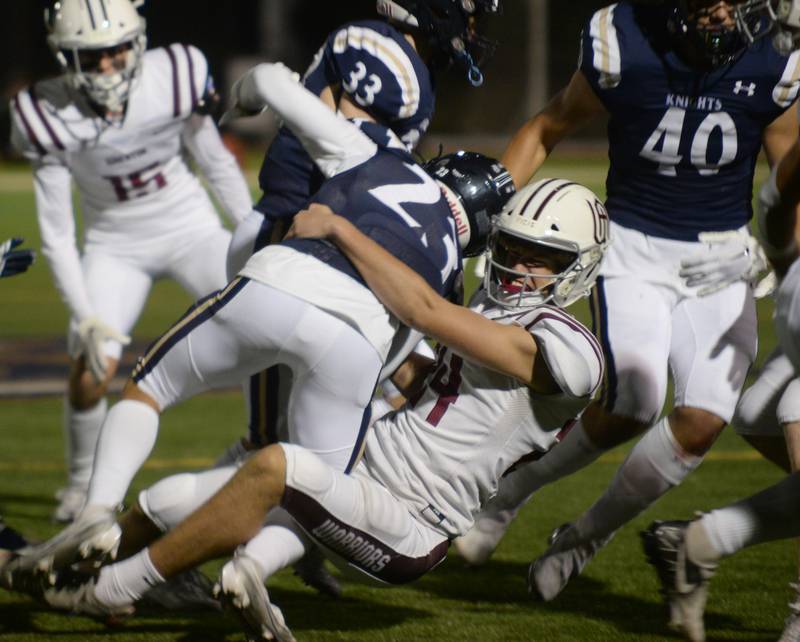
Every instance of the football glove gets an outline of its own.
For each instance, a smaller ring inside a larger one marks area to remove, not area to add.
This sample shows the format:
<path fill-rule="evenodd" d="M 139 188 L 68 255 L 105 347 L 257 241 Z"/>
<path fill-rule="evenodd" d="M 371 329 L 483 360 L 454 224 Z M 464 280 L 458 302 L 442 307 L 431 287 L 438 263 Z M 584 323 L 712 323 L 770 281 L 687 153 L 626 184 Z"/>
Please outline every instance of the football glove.
<path fill-rule="evenodd" d="M 233 106 L 222 115 L 218 125 L 222 126 L 238 118 L 252 116 L 265 112 L 268 108 L 261 86 L 261 82 L 268 82 L 265 71 L 272 67 L 285 67 L 280 63 L 263 63 L 250 69 L 234 83 L 231 89 L 231 94 L 233 98 Z M 286 70 L 296 82 L 300 79 L 299 74 L 292 72 L 286 68 Z"/>
<path fill-rule="evenodd" d="M 757 240 L 745 231 L 734 230 L 722 232 L 704 232 L 699 234 L 698 240 L 708 245 L 710 251 L 701 257 L 682 259 L 679 274 L 689 288 L 698 288 L 697 295 L 707 296 L 739 281 L 746 281 L 755 286 L 761 273 L 767 270 L 768 264 L 763 250 Z"/>
<path fill-rule="evenodd" d="M 106 340 L 113 340 L 127 346 L 131 341 L 130 337 L 121 333 L 96 317 L 90 317 L 81 321 L 78 326 L 78 333 L 82 348 L 81 352 L 85 357 L 86 365 L 98 383 L 105 381 L 108 370 L 107 359 L 103 350 Z"/>
<path fill-rule="evenodd" d="M 33 262 L 35 258 L 35 252 L 29 249 L 23 250 L 17 250 L 13 249 L 24 243 L 22 238 L 12 238 L 0 244 L 0 277 L 7 277 L 16 275 L 25 272 Z"/>

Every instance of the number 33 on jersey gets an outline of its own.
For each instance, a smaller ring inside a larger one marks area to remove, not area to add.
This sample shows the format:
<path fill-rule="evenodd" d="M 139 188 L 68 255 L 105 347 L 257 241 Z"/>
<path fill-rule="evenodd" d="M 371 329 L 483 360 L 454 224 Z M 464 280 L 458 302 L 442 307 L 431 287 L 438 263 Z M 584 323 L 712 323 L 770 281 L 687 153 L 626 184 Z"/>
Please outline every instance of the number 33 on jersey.
<path fill-rule="evenodd" d="M 752 174 L 764 129 L 797 99 L 800 76 L 800 55 L 781 56 L 765 38 L 729 64 L 710 71 L 699 71 L 686 65 L 670 47 L 663 8 L 621 2 L 597 11 L 583 30 L 580 69 L 610 115 L 609 129 L 610 161 L 607 208 L 613 221 L 654 236 L 694 241 L 701 231 L 738 229 L 751 218 Z"/>

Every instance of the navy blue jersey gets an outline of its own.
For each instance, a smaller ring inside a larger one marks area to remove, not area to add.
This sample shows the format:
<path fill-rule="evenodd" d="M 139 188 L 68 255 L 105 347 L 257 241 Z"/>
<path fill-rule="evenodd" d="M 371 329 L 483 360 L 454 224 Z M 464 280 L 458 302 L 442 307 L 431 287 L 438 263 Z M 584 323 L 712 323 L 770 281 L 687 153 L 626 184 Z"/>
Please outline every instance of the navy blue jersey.
<path fill-rule="evenodd" d="M 413 149 L 428 126 L 434 110 L 434 89 L 432 75 L 414 49 L 399 31 L 385 22 L 370 20 L 349 23 L 331 33 L 316 55 L 303 80 L 305 87 L 318 96 L 328 85 L 347 94 L 376 120 L 392 129 L 409 149 Z M 285 126 L 280 131 L 268 150 L 260 171 L 259 182 L 263 195 L 255 208 L 271 219 L 292 217 L 324 179 L 295 136 Z"/>
<path fill-rule="evenodd" d="M 335 212 L 350 220 L 361 232 L 370 237 L 424 278 L 440 295 L 447 296 L 457 284 L 461 266 L 461 255 L 453 217 L 439 186 L 404 149 L 379 146 L 370 159 L 326 181 L 311 200 L 328 205 Z M 311 255 L 365 284 L 356 269 L 334 244 L 327 241 L 312 239 L 291 239 L 281 243 Z M 370 125 L 372 138 L 380 137 L 380 125 Z"/>
<path fill-rule="evenodd" d="M 579 67 L 611 116 L 608 128 L 610 168 L 607 180 L 607 207 L 611 221 L 659 237 L 695 241 L 699 232 L 736 229 L 746 224 L 752 215 L 751 205 L 753 174 L 765 127 L 790 106 L 797 96 L 800 58 L 796 52 L 789 57 L 778 54 L 767 38 L 758 42 L 730 64 L 706 73 L 688 67 L 677 55 L 667 34 L 664 8 L 640 6 L 624 1 L 597 11 L 584 29 Z"/>

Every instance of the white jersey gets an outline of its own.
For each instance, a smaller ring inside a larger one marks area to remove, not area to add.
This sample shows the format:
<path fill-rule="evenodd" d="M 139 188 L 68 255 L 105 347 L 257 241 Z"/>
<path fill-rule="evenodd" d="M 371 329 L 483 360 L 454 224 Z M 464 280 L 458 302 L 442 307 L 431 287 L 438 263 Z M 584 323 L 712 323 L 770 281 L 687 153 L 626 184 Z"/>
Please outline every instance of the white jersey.
<path fill-rule="evenodd" d="M 114 245 L 116 253 L 145 251 L 149 245 L 181 243 L 181 231 L 221 226 L 208 196 L 185 162 L 183 152 L 188 149 L 231 219 L 237 223 L 251 210 L 251 197 L 234 157 L 225 149 L 211 118 L 194 113 L 205 94 L 210 80 L 205 56 L 195 47 L 177 44 L 145 52 L 132 87 L 124 117 L 120 124 L 112 124 L 99 116 L 83 94 L 75 89 L 66 75 L 43 81 L 21 91 L 12 101 L 12 141 L 33 163 L 38 216 L 42 233 L 43 251 L 53 268 L 59 288 L 78 319 L 91 314 L 90 306 L 73 282 L 80 277 L 77 250 L 67 242 L 74 237 L 70 179 L 74 180 L 79 193 L 84 226 L 85 245 Z"/>
<path fill-rule="evenodd" d="M 418 400 L 413 399 L 397 413 L 377 422 L 367 441 L 363 461 L 364 470 L 450 538 L 468 531 L 473 523 L 473 517 L 496 492 L 502 475 L 517 462 L 535 452 L 546 452 L 555 442 L 559 430 L 578 415 L 587 404 L 602 379 L 603 359 L 599 344 L 587 329 L 561 309 L 546 305 L 516 313 L 491 305 L 480 292 L 470 308 L 499 323 L 521 325 L 532 334 L 562 392 L 550 395 L 538 394 L 516 379 L 464 360 L 448 349 L 441 349 L 436 368 Z"/>

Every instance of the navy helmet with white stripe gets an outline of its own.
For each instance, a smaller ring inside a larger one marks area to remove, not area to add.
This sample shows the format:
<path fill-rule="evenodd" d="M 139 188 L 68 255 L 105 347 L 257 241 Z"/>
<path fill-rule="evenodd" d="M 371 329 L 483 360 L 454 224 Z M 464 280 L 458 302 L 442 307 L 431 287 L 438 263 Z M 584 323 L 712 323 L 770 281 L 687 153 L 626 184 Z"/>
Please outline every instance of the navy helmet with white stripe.
<path fill-rule="evenodd" d="M 463 257 L 472 257 L 484 253 L 493 219 L 516 191 L 511 175 L 499 161 L 476 152 L 459 151 L 435 158 L 424 165 L 425 170 L 438 181 L 446 197 L 455 221 Z"/>
<path fill-rule="evenodd" d="M 670 34 L 688 56 L 688 62 L 699 67 L 713 69 L 730 63 L 747 48 L 748 43 L 736 27 L 734 9 L 730 8 L 730 24 L 721 23 L 711 19 L 711 14 L 716 11 L 720 3 L 713 0 L 665 0 L 668 10 L 667 27 Z M 756 31 L 759 25 L 758 19 L 750 26 Z M 729 4 L 736 4 L 735 0 Z"/>
<path fill-rule="evenodd" d="M 436 66 L 448 66 L 453 63 L 461 65 L 467 69 L 467 78 L 473 86 L 480 86 L 483 82 L 483 74 L 479 66 L 492 55 L 497 44 L 478 33 L 478 20 L 489 14 L 499 14 L 501 10 L 501 0 L 377 0 L 377 12 L 391 20 L 419 30 L 426 36 L 434 52 L 432 63 Z"/>
<path fill-rule="evenodd" d="M 75 86 L 86 93 L 93 102 L 111 112 L 119 112 L 124 109 L 133 82 L 139 69 L 142 55 L 146 47 L 145 20 L 136 10 L 145 0 L 58 0 L 45 13 L 45 21 L 49 33 L 47 41 L 62 69 L 69 74 Z M 101 58 L 107 55 L 112 57 L 112 67 L 101 72 L 100 67 Z"/>
<path fill-rule="evenodd" d="M 565 307 L 588 295 L 596 280 L 604 253 L 609 243 L 609 219 L 604 205 L 592 191 L 576 183 L 562 179 L 543 179 L 527 186 L 516 193 L 496 219 L 489 238 L 484 286 L 489 299 L 506 308 L 526 308 L 547 303 Z M 549 283 L 544 287 L 536 287 L 529 271 L 516 269 L 520 264 L 545 265 L 552 269 L 553 275 L 536 275 Z"/>

